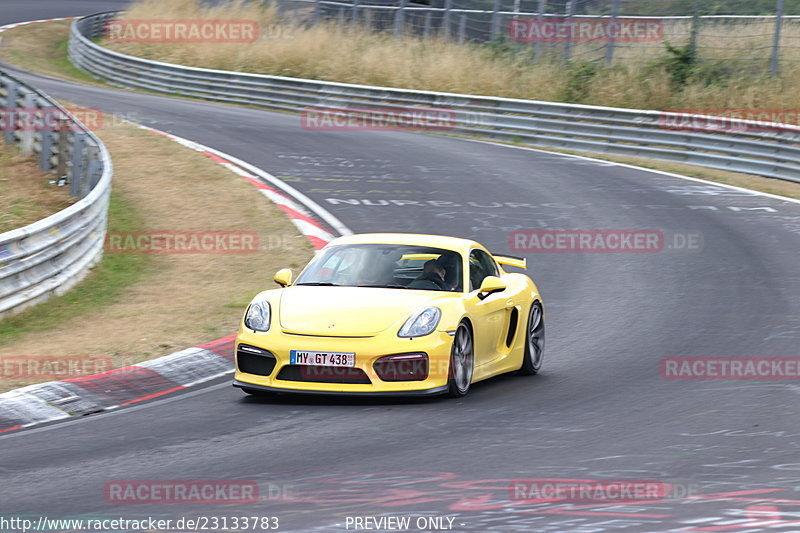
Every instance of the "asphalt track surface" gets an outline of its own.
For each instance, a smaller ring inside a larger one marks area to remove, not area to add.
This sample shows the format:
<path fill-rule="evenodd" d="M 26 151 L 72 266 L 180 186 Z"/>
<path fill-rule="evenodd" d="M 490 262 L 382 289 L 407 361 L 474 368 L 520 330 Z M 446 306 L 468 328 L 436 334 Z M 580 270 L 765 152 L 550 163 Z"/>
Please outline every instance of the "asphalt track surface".
<path fill-rule="evenodd" d="M 221 380 L 192 391 L 126 409 L 0 436 L 0 510 L 2 516 L 108 518 L 228 516 L 276 516 L 282 531 L 347 531 L 348 517 L 410 516 L 410 531 L 435 531 L 417 518 L 444 517 L 443 528 L 461 532 L 536 532 L 797 531 L 800 512 L 800 390 L 796 381 L 694 381 L 662 379 L 660 359 L 678 356 L 800 356 L 800 204 L 602 162 L 426 134 L 398 132 L 323 132 L 303 130 L 297 116 L 80 85 L 26 74 L 24 78 L 56 97 L 118 114 L 222 150 L 281 177 L 335 214 L 354 232 L 391 231 L 434 232 L 474 238 L 496 252 L 509 252 L 509 232 L 525 228 L 656 229 L 666 233 L 665 249 L 658 253 L 529 253 L 530 271 L 545 297 L 548 331 L 543 374 L 533 377 L 506 376 L 475 385 L 466 399 L 388 400 L 298 398 L 252 399 Z M 507 490 L 513 479 L 653 480 L 691 489 L 691 499 L 596 502 L 521 502 Z M 218 505 L 108 503 L 103 486 L 115 480 L 179 480 L 250 480 L 260 483 L 258 503 Z M 0 23 L 78 14 L 117 7 L 112 1 L 3 1 Z M 700 237 L 701 249 L 676 249 L 673 232 Z M 757 515 L 779 520 L 766 524 L 752 521 Z"/>

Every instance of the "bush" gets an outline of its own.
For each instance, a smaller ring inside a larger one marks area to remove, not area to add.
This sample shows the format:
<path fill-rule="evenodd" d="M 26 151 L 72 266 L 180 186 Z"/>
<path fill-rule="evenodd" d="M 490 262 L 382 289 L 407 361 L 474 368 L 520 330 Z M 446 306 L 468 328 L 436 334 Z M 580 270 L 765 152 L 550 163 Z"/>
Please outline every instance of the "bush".
<path fill-rule="evenodd" d="M 572 61 L 566 69 L 567 80 L 563 97 L 564 101 L 574 103 L 581 103 L 589 96 L 591 88 L 591 83 L 593 79 L 602 69 L 598 63 L 585 61 Z"/>
<path fill-rule="evenodd" d="M 672 82 L 673 88 L 677 89 L 686 85 L 689 81 L 697 60 L 696 53 L 692 48 L 690 44 L 680 47 L 674 47 L 669 42 L 665 42 L 667 56 L 657 61 L 652 65 L 656 68 L 664 68 L 670 77 Z"/>

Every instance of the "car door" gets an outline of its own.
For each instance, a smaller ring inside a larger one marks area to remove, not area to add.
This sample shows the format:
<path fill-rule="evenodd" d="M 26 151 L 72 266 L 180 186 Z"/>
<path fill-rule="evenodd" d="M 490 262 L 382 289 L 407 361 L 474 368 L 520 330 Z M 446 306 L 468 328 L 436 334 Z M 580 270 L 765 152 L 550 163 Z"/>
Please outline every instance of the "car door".
<path fill-rule="evenodd" d="M 470 253 L 468 262 L 470 290 L 468 303 L 473 317 L 474 341 L 474 352 L 476 373 L 480 374 L 478 367 L 485 365 L 501 356 L 498 350 L 500 343 L 500 339 L 504 336 L 508 303 L 509 299 L 507 291 L 503 291 L 491 294 L 481 300 L 478 296 L 478 289 L 486 276 L 499 276 L 499 270 L 493 258 L 487 253 L 480 249 L 473 249 Z"/>

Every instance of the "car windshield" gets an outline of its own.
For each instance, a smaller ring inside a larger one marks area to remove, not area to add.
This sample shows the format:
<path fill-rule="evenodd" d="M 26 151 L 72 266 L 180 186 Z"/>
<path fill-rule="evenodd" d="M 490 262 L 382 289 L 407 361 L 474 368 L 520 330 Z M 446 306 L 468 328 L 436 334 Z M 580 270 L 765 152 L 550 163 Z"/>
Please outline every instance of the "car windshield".
<path fill-rule="evenodd" d="M 313 260 L 298 278 L 295 285 L 375 287 L 462 292 L 462 256 L 454 251 L 422 246 L 387 244 L 355 244 L 334 246 L 325 250 Z"/>

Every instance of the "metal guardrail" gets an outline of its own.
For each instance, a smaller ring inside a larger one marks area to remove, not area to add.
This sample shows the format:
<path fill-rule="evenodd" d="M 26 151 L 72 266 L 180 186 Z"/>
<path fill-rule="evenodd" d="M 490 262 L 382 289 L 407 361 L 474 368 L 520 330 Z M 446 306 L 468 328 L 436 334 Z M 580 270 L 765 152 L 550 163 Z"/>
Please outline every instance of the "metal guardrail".
<path fill-rule="evenodd" d="M 81 199 L 59 212 L 24 227 L 0 234 L 0 317 L 18 312 L 29 306 L 45 300 L 54 294 L 62 294 L 83 278 L 102 256 L 112 175 L 111 159 L 103 143 L 63 107 L 43 93 L 0 70 L 0 132 L 6 143 L 18 145 L 24 155 L 37 156 L 40 168 L 53 173 L 70 186 L 70 193 Z"/>
<path fill-rule="evenodd" d="M 148 60 L 114 52 L 91 41 L 101 35 L 106 24 L 117 12 L 105 12 L 81 18 L 73 23 L 69 43 L 69 56 L 73 63 L 93 75 L 118 86 L 203 98 L 209 100 L 297 112 L 316 108 L 401 109 L 416 107 L 443 109 L 452 113 L 452 133 L 579 151 L 628 156 L 683 163 L 800 182 L 800 130 L 797 126 L 740 121 L 744 130 L 716 133 L 674 130 L 665 127 L 665 112 L 604 107 L 367 86 L 196 68 Z M 695 115 L 692 119 L 717 119 Z"/>

